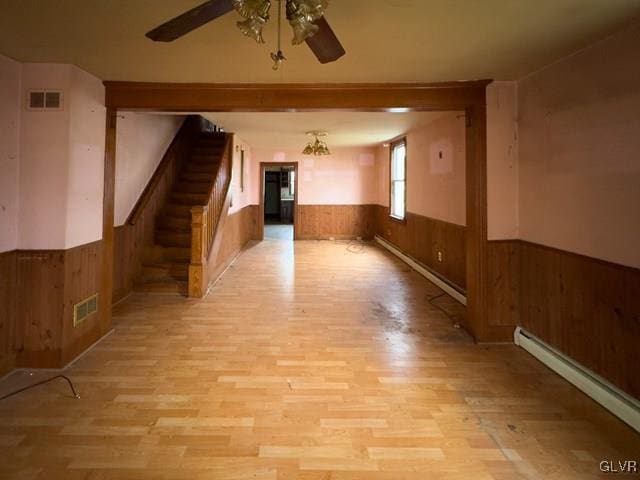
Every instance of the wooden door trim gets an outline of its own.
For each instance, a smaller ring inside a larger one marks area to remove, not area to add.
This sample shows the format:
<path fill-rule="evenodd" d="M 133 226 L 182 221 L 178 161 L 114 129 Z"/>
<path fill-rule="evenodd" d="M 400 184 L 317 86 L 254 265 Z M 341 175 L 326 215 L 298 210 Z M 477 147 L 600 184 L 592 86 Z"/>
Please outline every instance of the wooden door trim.
<path fill-rule="evenodd" d="M 258 234 L 259 240 L 264 241 L 264 188 L 266 167 L 293 167 L 295 174 L 294 208 L 293 217 L 293 240 L 297 240 L 297 220 L 296 220 L 298 209 L 298 184 L 299 180 L 298 169 L 298 162 L 260 162 L 260 192 L 259 203 Z"/>

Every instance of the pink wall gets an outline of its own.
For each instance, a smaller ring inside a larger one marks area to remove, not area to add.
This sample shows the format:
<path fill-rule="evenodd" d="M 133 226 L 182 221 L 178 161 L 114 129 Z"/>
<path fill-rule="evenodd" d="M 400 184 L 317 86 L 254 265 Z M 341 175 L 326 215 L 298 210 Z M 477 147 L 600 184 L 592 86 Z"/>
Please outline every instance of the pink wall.
<path fill-rule="evenodd" d="M 145 114 L 141 113 L 125 112 L 118 119 L 118 130 L 116 146 L 115 215 L 114 222 L 116 226 L 123 225 L 127 218 L 176 134 L 184 120 L 184 116 Z"/>
<path fill-rule="evenodd" d="M 10 175 L 16 195 L 17 241 L 8 247 L 24 249 L 65 249 L 99 240 L 102 236 L 102 207 L 105 115 L 104 110 L 104 87 L 99 79 L 71 65 L 49 64 L 20 64 L 13 62 L 13 72 L 19 69 L 20 87 L 12 92 L 18 108 L 10 115 L 19 126 L 18 134 L 13 134 L 14 143 L 17 137 L 20 157 L 16 173 Z M 31 111 L 26 108 L 28 92 L 32 89 L 62 90 L 62 110 Z"/>
<path fill-rule="evenodd" d="M 19 249 L 65 249 L 67 203 L 70 109 L 68 104 L 72 80 L 72 67 L 68 65 L 44 64 L 22 64 L 22 89 L 21 100 L 22 104 L 20 138 L 19 227 Z M 59 111 L 27 111 L 24 106 L 29 89 L 54 89 L 63 91 L 63 109 Z"/>
<path fill-rule="evenodd" d="M 334 148 L 331 155 L 318 157 L 302 155 L 299 151 L 278 151 L 253 148 L 251 166 L 251 193 L 250 200 L 251 204 L 259 204 L 260 180 L 260 162 L 298 162 L 299 185 L 298 204 L 338 205 L 343 204 L 347 205 L 374 204 L 378 198 L 377 188 L 378 184 L 377 171 L 375 164 L 375 148 Z"/>
<path fill-rule="evenodd" d="M 19 160 L 20 95 L 21 67 L 19 63 L 0 55 L 0 194 L 0 252 L 13 250 L 17 248 L 18 242 Z"/>
<path fill-rule="evenodd" d="M 432 121 L 406 132 L 407 150 L 407 211 L 413 213 L 461 225 L 466 224 L 465 151 L 465 134 L 464 117 L 455 112 L 448 112 Z M 389 203 L 389 147 L 381 147 L 376 150 L 378 197 L 377 203 L 386 207 Z"/>
<path fill-rule="evenodd" d="M 251 176 L 254 169 L 251 168 L 252 154 L 252 149 L 244 140 L 236 135 L 234 135 L 233 148 L 233 167 L 231 184 L 232 194 L 232 204 L 229 209 L 229 214 L 232 214 L 251 204 L 252 194 L 252 185 L 255 181 Z M 241 188 L 241 151 L 244 150 L 244 188 Z M 257 184 L 259 189 L 259 182 Z"/>
<path fill-rule="evenodd" d="M 637 210 L 640 203 L 640 43 L 640 23 L 633 28 L 626 30 L 527 77 L 518 82 L 520 188 L 520 238 L 530 241 L 626 265 L 640 268 L 640 215 Z"/>
<path fill-rule="evenodd" d="M 517 82 L 494 82 L 488 86 L 486 93 L 487 97 L 487 170 L 488 236 L 489 240 L 518 238 L 519 231 L 518 186 L 518 142 L 517 119 Z"/>
<path fill-rule="evenodd" d="M 73 66 L 72 71 L 69 108 L 70 112 L 67 193 L 67 205 L 65 249 L 102 239 L 103 186 L 105 135 L 105 123 L 104 88 L 101 82 L 95 77 Z"/>

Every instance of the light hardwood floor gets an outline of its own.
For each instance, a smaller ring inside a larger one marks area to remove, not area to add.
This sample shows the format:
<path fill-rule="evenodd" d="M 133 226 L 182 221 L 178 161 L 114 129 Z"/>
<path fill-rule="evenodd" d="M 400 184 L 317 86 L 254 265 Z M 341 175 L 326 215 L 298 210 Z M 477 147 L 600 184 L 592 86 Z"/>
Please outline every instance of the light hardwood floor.
<path fill-rule="evenodd" d="M 82 398 L 71 398 L 64 382 L 46 385 L 0 402 L 0 479 L 252 479 L 359 480 L 394 479 L 599 479 L 598 461 L 638 458 L 640 441 L 636 434 L 523 351 L 511 345 L 475 345 L 465 331 L 454 326 L 464 312 L 433 285 L 374 245 L 360 249 L 344 242 L 286 242 L 269 239 L 244 251 L 204 300 L 196 301 L 174 296 L 136 294 L 114 308 L 115 331 L 67 370 Z M 0 385 L 1 393 L 47 375 L 16 373 Z"/>

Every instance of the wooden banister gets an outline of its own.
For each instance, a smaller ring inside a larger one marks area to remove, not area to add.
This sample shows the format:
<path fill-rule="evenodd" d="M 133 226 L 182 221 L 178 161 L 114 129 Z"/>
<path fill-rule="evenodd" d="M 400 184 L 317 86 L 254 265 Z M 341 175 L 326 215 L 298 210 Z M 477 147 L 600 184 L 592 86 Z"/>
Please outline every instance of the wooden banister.
<path fill-rule="evenodd" d="M 221 223 L 221 217 L 226 214 L 228 206 L 227 201 L 231 180 L 233 156 L 232 147 L 233 139 L 232 135 L 226 135 L 223 152 L 208 192 L 206 203 L 202 205 L 196 205 L 191 208 L 191 224 L 192 228 L 191 247 L 191 259 L 189 267 L 189 282 L 188 291 L 190 297 L 202 297 L 206 292 L 208 285 L 207 268 L 216 238 L 219 238 L 222 232 L 218 227 Z"/>

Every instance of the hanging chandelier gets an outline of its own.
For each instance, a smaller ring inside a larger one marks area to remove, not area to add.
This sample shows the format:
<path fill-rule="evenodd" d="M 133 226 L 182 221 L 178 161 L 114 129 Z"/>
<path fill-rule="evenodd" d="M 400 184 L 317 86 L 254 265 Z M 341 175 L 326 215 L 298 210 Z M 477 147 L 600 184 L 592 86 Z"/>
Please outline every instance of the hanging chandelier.
<path fill-rule="evenodd" d="M 298 45 L 318 32 L 319 27 L 313 23 L 323 16 L 328 6 L 328 0 L 286 0 L 286 17 L 293 30 L 294 35 L 292 41 L 292 45 Z M 243 34 L 253 39 L 258 43 L 265 43 L 262 33 L 263 28 L 269 19 L 269 13 L 271 6 L 271 0 L 233 0 L 234 9 L 245 19 L 236 23 Z M 278 51 L 270 54 L 274 63 L 274 70 L 278 69 L 280 65 L 285 59 L 280 46 L 281 14 L 281 6 L 282 0 L 278 0 Z"/>
<path fill-rule="evenodd" d="M 318 137 L 328 136 L 327 132 L 321 131 L 309 131 L 311 132 L 306 132 L 306 134 L 315 138 L 315 142 L 309 142 L 303 150 L 301 154 L 308 155 L 316 155 L 314 156 L 330 155 L 331 153 L 327 145 L 324 141 L 320 141 Z"/>

